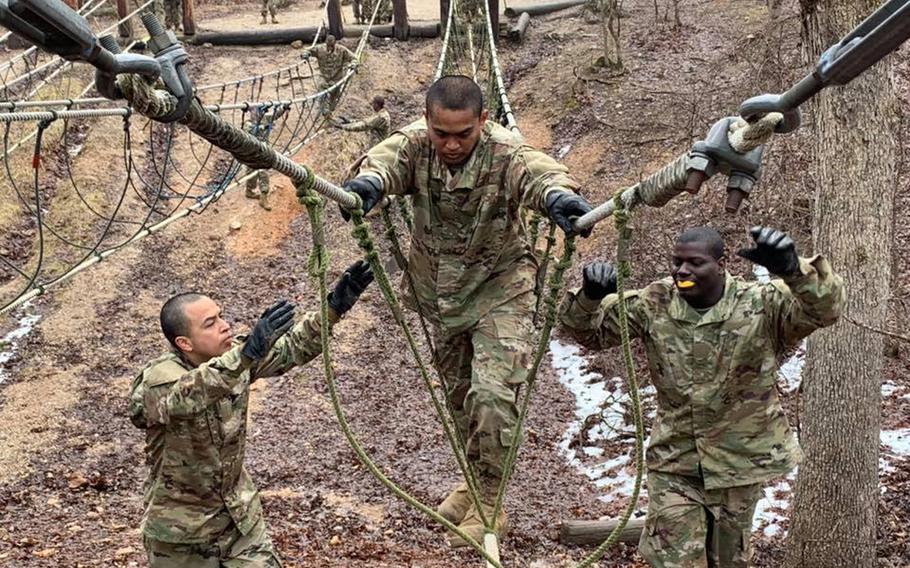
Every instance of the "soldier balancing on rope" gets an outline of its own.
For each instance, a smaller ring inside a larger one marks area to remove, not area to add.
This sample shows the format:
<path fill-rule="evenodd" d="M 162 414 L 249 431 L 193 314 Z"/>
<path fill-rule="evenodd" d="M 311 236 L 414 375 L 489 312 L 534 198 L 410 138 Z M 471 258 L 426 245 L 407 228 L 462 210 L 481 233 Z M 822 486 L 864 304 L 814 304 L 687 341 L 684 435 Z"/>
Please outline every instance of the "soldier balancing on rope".
<path fill-rule="evenodd" d="M 369 132 L 370 136 L 370 146 L 375 145 L 388 137 L 390 128 L 391 119 L 389 113 L 385 108 L 385 98 L 380 95 L 375 95 L 371 101 L 371 107 L 373 114 L 361 120 L 351 122 L 342 118 L 338 119 L 333 125 L 337 128 L 350 132 Z"/>
<path fill-rule="evenodd" d="M 446 76 L 436 81 L 427 91 L 425 115 L 374 147 L 351 168 L 357 175 L 343 186 L 360 197 L 365 213 L 386 195 L 410 195 L 413 201 L 414 225 L 406 277 L 405 302 L 434 323 L 436 364 L 442 377 L 460 439 L 464 441 L 467 459 L 476 474 L 482 515 L 490 520 L 502 476 L 504 460 L 518 426 L 517 391 L 526 380 L 532 362 L 534 291 L 538 266 L 520 216 L 524 207 L 547 214 L 565 233 L 572 233 L 571 219 L 592 209 L 565 168 L 545 154 L 525 145 L 520 136 L 489 120 L 480 87 L 467 76 Z M 438 512 L 475 539 L 482 540 L 484 531 L 480 514 L 465 482 L 461 484 L 439 505 Z M 495 520 L 495 532 L 501 536 L 507 525 L 504 511 Z M 451 546 L 465 546 L 463 539 L 452 537 Z"/>
<path fill-rule="evenodd" d="M 146 430 L 146 460 L 149 470 L 145 486 L 142 531 L 150 568 L 280 567 L 281 563 L 267 533 L 257 489 L 243 466 L 250 384 L 261 377 L 277 376 L 314 358 L 321 352 L 319 315 L 310 313 L 294 323 L 294 306 L 282 300 L 265 311 L 248 336 L 233 336 L 219 306 L 209 297 L 196 293 L 183 293 L 170 298 L 161 309 L 161 328 L 173 350 L 149 363 L 133 381 L 129 402 L 130 418 L 137 427 Z M 328 297 L 330 327 L 350 309 L 374 278 L 368 264 L 360 260 L 345 271 Z"/>
<path fill-rule="evenodd" d="M 307 50 L 301 55 L 302 59 L 307 60 L 312 56 L 316 57 L 319 69 L 320 80 L 317 87 L 321 90 L 326 90 L 343 79 L 345 75 L 357 62 L 356 56 L 346 47 L 340 44 L 333 35 L 327 35 L 324 45 L 317 45 Z M 320 109 L 323 114 L 330 116 L 336 105 L 340 96 L 340 89 L 336 88 L 327 94 L 327 100 L 323 100 Z"/>
<path fill-rule="evenodd" d="M 652 381 L 657 390 L 658 412 L 646 454 L 649 504 L 639 552 L 655 567 L 690 568 L 698 567 L 743 568 L 749 565 L 752 520 L 763 483 L 791 471 L 803 457 L 783 411 L 776 388 L 777 372 L 783 356 L 814 331 L 836 323 L 846 302 L 843 284 L 824 257 L 799 258 L 792 240 L 785 233 L 757 226 L 750 231 L 755 244 L 737 254 L 767 269 L 776 278 L 765 284 L 743 281 L 726 273 L 724 243 L 715 229 L 691 228 L 678 236 L 672 256 L 671 276 L 626 294 L 629 335 L 644 340 Z M 594 262 L 584 267 L 582 290 L 570 294 L 562 308 L 561 325 L 583 344 L 597 350 L 622 343 L 616 269 L 606 262 Z"/>

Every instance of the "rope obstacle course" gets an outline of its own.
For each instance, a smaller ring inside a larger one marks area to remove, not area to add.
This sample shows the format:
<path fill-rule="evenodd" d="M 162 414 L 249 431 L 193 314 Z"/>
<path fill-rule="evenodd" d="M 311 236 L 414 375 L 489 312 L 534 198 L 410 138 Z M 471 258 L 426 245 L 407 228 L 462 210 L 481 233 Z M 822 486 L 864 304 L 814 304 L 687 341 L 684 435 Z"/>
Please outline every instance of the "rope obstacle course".
<path fill-rule="evenodd" d="M 195 98 L 185 103 L 186 90 L 177 96 L 158 87 L 139 74 L 116 75 L 116 89 L 131 102 L 126 108 L 23 112 L 0 113 L 0 120 L 8 125 L 17 121 L 39 121 L 35 155 L 40 158 L 41 137 L 50 124 L 58 120 L 119 115 L 126 123 L 134 112 L 156 121 L 172 119 L 211 143 L 231 154 L 233 160 L 252 169 L 274 168 L 292 179 L 312 224 L 313 248 L 309 271 L 316 280 L 323 300 L 321 311 L 326 318 L 326 272 L 329 258 L 324 239 L 324 198 L 334 200 L 353 213 L 355 239 L 365 252 L 388 305 L 406 337 L 469 488 L 473 477 L 444 401 L 438 400 L 431 380 L 364 219 L 358 197 L 317 176 L 308 166 L 297 164 L 227 120 L 220 114 L 228 110 L 246 112 L 252 103 L 204 106 Z M 744 103 L 744 114 L 751 122 L 731 116 L 716 123 L 707 138 L 648 179 L 616 193 L 613 199 L 576 221 L 575 227 L 581 231 L 612 215 L 619 233 L 619 292 L 632 271 L 627 246 L 631 235 L 628 225 L 633 208 L 642 204 L 659 207 L 685 192 L 697 192 L 701 184 L 718 172 L 728 174 L 728 209 L 735 210 L 759 176 L 763 146 L 777 132 L 789 131 L 798 126 L 798 104 L 785 96 Z M 508 100 L 498 60 L 489 5 L 460 7 L 452 0 L 436 76 L 460 71 L 486 83 L 492 115 L 512 130 L 519 130 Z M 910 34 L 910 25 L 895 26 L 910 19 L 910 1 L 888 2 L 875 22 L 866 26 L 864 35 L 850 36 L 827 52 L 812 78 L 817 92 L 829 84 L 843 84 L 901 44 Z M 517 454 L 520 436 L 540 362 L 545 352 L 564 283 L 564 272 L 571 266 L 575 240 L 570 236 L 564 240 L 562 255 L 554 267 L 541 308 L 546 310 L 516 429 L 492 519 L 496 518 Z M 347 423 L 335 387 L 328 330 L 323 329 L 323 362 L 333 404 L 345 436 L 365 466 L 396 495 L 456 534 L 461 531 L 392 482 L 365 453 Z M 632 499 L 613 533 L 579 566 L 591 566 L 618 537 L 636 504 L 643 471 L 643 429 L 627 326 L 623 322 L 623 352 L 636 429 L 636 481 Z M 174 69 L 181 82 L 188 83 L 183 66 L 185 54 L 179 44 L 170 43 L 156 53 L 156 62 L 175 63 Z M 460 534 L 490 566 L 502 567 L 495 535 L 488 533 L 482 544 Z M 42 293 L 50 283 L 36 284 L 42 259 L 39 251 L 38 268 L 17 300 Z M 39 239 L 43 238 L 37 168 L 35 164 L 35 215 L 38 219 Z M 225 192 L 224 186 L 201 198 L 194 207 L 202 210 Z M 904 34 L 898 42 L 869 42 L 870 50 L 861 50 L 863 40 L 883 33 L 889 40 Z M 387 208 L 382 211 L 390 242 L 400 251 Z M 824 74 L 839 64 L 852 63 L 853 76 Z M 542 265 L 546 267 L 556 239 L 551 226 Z M 264 102 L 258 106 L 301 104 L 297 99 Z M 531 231 L 536 243 L 541 219 L 532 220 Z M 141 224 L 146 236 L 162 226 Z M 620 301 L 620 320 L 626 322 L 625 303 Z M 101 240 L 88 254 L 103 259 L 98 250 Z M 353 73 L 351 69 L 339 85 L 342 90 Z M 864 56 L 862 63 L 847 58 L 851 54 Z M 358 48 L 359 56 L 367 39 L 365 33 Z M 192 208 L 171 215 L 187 216 Z M 162 175 L 157 202 L 165 183 Z M 808 93 L 804 80 L 797 87 Z M 301 146 L 308 137 L 296 140 Z M 399 202 L 403 214 L 408 209 Z"/>

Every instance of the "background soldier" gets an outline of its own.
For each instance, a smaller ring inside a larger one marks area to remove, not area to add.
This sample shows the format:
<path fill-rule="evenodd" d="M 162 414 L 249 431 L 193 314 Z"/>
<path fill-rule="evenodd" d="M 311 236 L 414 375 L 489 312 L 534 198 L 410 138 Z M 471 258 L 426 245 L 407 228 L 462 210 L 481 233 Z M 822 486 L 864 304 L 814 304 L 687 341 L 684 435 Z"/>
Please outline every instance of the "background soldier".
<path fill-rule="evenodd" d="M 264 107 L 250 107 L 250 119 L 246 128 L 249 133 L 255 136 L 260 140 L 267 143 L 275 122 L 288 112 L 289 106 L 280 105 L 276 107 L 272 113 L 266 113 Z M 260 207 L 266 210 L 271 210 L 269 197 L 270 193 L 270 180 L 268 170 L 255 170 L 250 178 L 246 180 L 245 197 L 252 199 L 258 199 Z M 257 194 L 257 182 L 259 187 Z"/>
<path fill-rule="evenodd" d="M 364 119 L 352 122 L 345 122 L 343 118 L 335 127 L 345 131 L 356 132 L 367 131 L 370 135 L 370 146 L 377 144 L 389 136 L 390 124 L 391 120 L 388 111 L 384 108 L 385 104 L 385 98 L 379 95 L 375 95 L 371 102 L 371 108 L 375 113 Z"/>
<path fill-rule="evenodd" d="M 375 2 L 379 2 L 379 7 L 374 20 L 374 24 L 384 24 L 392 22 L 392 9 L 390 0 L 361 0 L 360 13 L 362 23 L 366 24 L 369 23 L 376 5 Z"/>
<path fill-rule="evenodd" d="M 414 209 L 414 228 L 407 271 L 413 279 L 416 297 L 407 299 L 435 324 L 435 345 L 438 367 L 454 410 L 459 433 L 466 442 L 467 458 L 478 475 L 484 514 L 489 519 L 503 472 L 503 463 L 517 420 L 516 391 L 526 379 L 532 356 L 532 317 L 537 264 L 518 212 L 525 207 L 546 213 L 566 232 L 571 232 L 571 219 L 592 209 L 575 191 L 578 187 L 565 168 L 543 153 L 526 146 L 517 134 L 487 119 L 480 87 L 467 76 L 445 76 L 434 83 L 427 92 L 425 116 L 373 148 L 353 168 L 360 174 L 343 186 L 360 197 L 367 212 L 386 195 L 411 195 Z M 438 507 L 441 514 L 481 542 L 484 531 L 479 514 L 463 483 Z M 495 531 L 501 535 L 507 525 L 504 511 L 495 521 Z M 460 538 L 452 538 L 452 546 L 466 545 Z"/>
<path fill-rule="evenodd" d="M 764 267 L 779 279 L 763 284 L 735 279 L 725 271 L 723 238 L 711 228 L 688 229 L 678 237 L 672 258 L 672 276 L 627 294 L 630 335 L 644 340 L 653 384 L 657 389 L 658 412 L 647 453 L 649 506 L 639 551 L 655 567 L 687 568 L 691 567 L 744 568 L 749 565 L 752 518 L 764 482 L 788 472 L 800 461 L 802 455 L 781 406 L 776 388 L 777 370 L 784 355 L 813 331 L 832 324 L 839 318 L 846 300 L 842 282 L 823 257 L 798 258 L 793 241 L 781 231 L 756 226 L 751 232 L 756 246 L 738 251 L 740 256 Z M 560 318 L 565 328 L 588 348 L 606 348 L 621 343 L 615 269 L 605 262 L 595 262 L 584 267 L 582 291 L 569 295 Z"/>
<path fill-rule="evenodd" d="M 181 28 L 182 20 L 182 7 L 181 0 L 164 0 L 165 18 L 165 25 L 167 29 L 176 31 Z"/>
<path fill-rule="evenodd" d="M 174 296 L 161 309 L 161 329 L 174 350 L 148 364 L 132 383 L 129 407 L 132 423 L 146 431 L 146 461 L 150 469 L 145 486 L 142 530 L 150 568 L 228 567 L 280 567 L 280 562 L 266 530 L 257 489 L 243 466 L 250 383 L 261 377 L 276 376 L 317 356 L 321 351 L 319 317 L 313 313 L 293 324 L 294 306 L 282 300 L 264 312 L 248 337 L 232 337 L 230 325 L 222 318 L 221 308 L 209 297 L 193 292 Z M 333 325 L 352 306 L 374 277 L 367 264 L 361 260 L 347 269 L 329 296 L 329 325 Z"/>
<path fill-rule="evenodd" d="M 356 64 L 356 57 L 348 48 L 336 42 L 336 38 L 332 35 L 327 35 L 324 45 L 317 45 L 304 51 L 301 57 L 305 60 L 312 56 L 316 57 L 318 64 L 321 81 L 318 82 L 318 89 L 323 90 L 327 89 L 341 80 L 352 65 Z M 336 89 L 328 94 L 328 104 L 322 107 L 322 112 L 330 116 L 340 96 L 340 89 Z"/>
<path fill-rule="evenodd" d="M 262 19 L 259 25 L 263 25 L 267 24 L 267 15 L 270 15 L 272 24 L 277 24 L 279 23 L 276 17 L 276 13 L 275 0 L 261 0 L 261 13 Z"/>

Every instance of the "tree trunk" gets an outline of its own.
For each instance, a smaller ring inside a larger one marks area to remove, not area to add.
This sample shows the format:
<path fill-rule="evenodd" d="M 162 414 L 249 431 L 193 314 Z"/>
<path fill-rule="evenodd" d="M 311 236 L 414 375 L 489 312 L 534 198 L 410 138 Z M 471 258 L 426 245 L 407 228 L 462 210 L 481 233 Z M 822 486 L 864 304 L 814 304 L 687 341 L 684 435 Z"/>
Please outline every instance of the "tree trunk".
<path fill-rule="evenodd" d="M 878 471 L 881 369 L 883 365 L 883 337 L 843 320 L 831 328 L 817 332 L 810 338 L 802 387 L 801 442 L 806 455 L 797 480 L 786 559 L 787 568 L 841 567 L 868 568 L 876 567 L 876 529 L 878 505 Z M 890 75 L 890 59 L 886 59 L 845 87 L 833 87 L 818 95 L 814 109 L 816 199 L 814 225 L 815 250 L 829 256 L 834 269 L 845 278 L 849 300 L 846 316 L 879 328 L 884 327 L 890 278 L 893 231 L 893 205 L 897 181 L 898 147 L 898 106 Z M 838 40 L 878 6 L 880 0 L 801 0 L 804 43 L 813 66 L 823 50 Z"/>

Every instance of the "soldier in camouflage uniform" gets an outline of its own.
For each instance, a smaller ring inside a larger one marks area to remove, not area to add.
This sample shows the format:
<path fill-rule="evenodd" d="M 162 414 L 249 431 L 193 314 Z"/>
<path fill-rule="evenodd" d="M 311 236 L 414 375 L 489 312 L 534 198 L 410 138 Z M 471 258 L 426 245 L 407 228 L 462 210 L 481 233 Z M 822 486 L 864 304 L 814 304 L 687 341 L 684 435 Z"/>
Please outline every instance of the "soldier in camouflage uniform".
<path fill-rule="evenodd" d="M 321 81 L 318 82 L 318 89 L 324 90 L 341 81 L 349 69 L 357 63 L 355 55 L 343 45 L 339 44 L 333 35 L 328 35 L 324 45 L 317 45 L 312 48 L 305 50 L 301 57 L 305 60 L 312 56 L 316 57 L 318 64 Z M 342 92 L 337 88 L 328 94 L 328 103 L 323 105 L 321 110 L 325 114 L 331 115 Z"/>
<path fill-rule="evenodd" d="M 703 228 L 687 230 L 678 238 L 672 258 L 672 276 L 627 294 L 630 336 L 643 339 L 648 358 L 651 378 L 657 391 L 658 411 L 647 452 L 649 506 L 639 552 L 653 566 L 667 568 L 743 568 L 749 565 L 752 518 L 764 482 L 789 472 L 803 457 L 780 404 L 776 388 L 777 372 L 783 356 L 814 330 L 836 323 L 846 302 L 843 284 L 824 257 L 799 258 L 792 240 L 779 230 L 757 227 L 751 230 L 755 245 L 738 253 L 778 277 L 767 284 L 741 281 L 725 272 L 723 240 L 715 230 Z M 621 343 L 615 271 L 611 265 L 597 261 L 584 268 L 582 290 L 569 295 L 561 314 L 562 326 L 585 345 L 596 350 Z"/>
<path fill-rule="evenodd" d="M 277 376 L 316 357 L 321 351 L 319 317 L 311 313 L 294 324 L 294 306 L 282 300 L 265 312 L 248 337 L 232 337 L 230 325 L 222 319 L 220 306 L 202 294 L 189 293 L 173 297 L 161 308 L 161 328 L 174 350 L 148 364 L 133 382 L 129 402 L 131 422 L 146 432 L 146 461 L 150 470 L 145 485 L 142 531 L 150 568 L 248 567 L 253 568 L 277 567 L 281 565 L 267 532 L 256 487 L 243 466 L 246 437 L 250 383 L 262 377 Z M 329 296 L 329 325 L 333 325 L 355 302 L 372 280 L 372 273 L 362 260 L 348 268 Z"/>
<path fill-rule="evenodd" d="M 277 24 L 279 23 L 276 17 L 276 13 L 275 0 L 261 0 L 261 13 L 262 19 L 259 25 L 263 25 L 267 24 L 267 16 L 270 15 L 272 24 Z"/>
<path fill-rule="evenodd" d="M 246 127 L 247 132 L 255 136 L 262 142 L 268 142 L 274 124 L 289 110 L 289 106 L 279 105 L 271 113 L 267 113 L 264 107 L 251 107 L 249 121 Z M 258 199 L 260 207 L 268 211 L 272 210 L 269 199 L 270 193 L 270 182 L 268 170 L 256 170 L 246 182 L 245 191 L 245 197 L 252 199 Z M 257 182 L 259 187 L 257 194 Z"/>
<path fill-rule="evenodd" d="M 341 122 L 336 125 L 341 130 L 352 132 L 360 132 L 365 131 L 369 132 L 371 137 L 370 146 L 377 144 L 389 136 L 390 124 L 391 120 L 388 111 L 384 108 L 385 100 L 383 96 L 375 95 L 371 102 L 371 107 L 374 112 L 374 114 L 364 119 L 353 122 Z"/>
<path fill-rule="evenodd" d="M 182 7 L 181 0 L 164 0 L 165 21 L 164 19 L 166 29 L 177 31 L 181 28 L 182 20 Z"/>
<path fill-rule="evenodd" d="M 407 271 L 414 283 L 414 297 L 405 286 L 407 304 L 420 310 L 435 327 L 436 362 L 451 401 L 460 436 L 466 441 L 467 458 L 479 478 L 482 504 L 489 518 L 503 472 L 503 462 L 517 424 L 516 392 L 526 380 L 532 357 L 532 317 L 537 263 L 520 214 L 526 208 L 548 214 L 565 232 L 572 232 L 570 219 L 592 209 L 575 191 L 579 188 L 564 166 L 523 143 L 520 136 L 487 119 L 480 88 L 467 76 L 444 76 L 427 91 L 425 117 L 400 130 L 368 152 L 352 169 L 358 175 L 343 186 L 360 197 L 367 212 L 386 195 L 409 195 L 413 201 L 414 225 Z M 439 512 L 479 541 L 484 533 L 479 514 L 462 483 L 440 506 Z M 507 525 L 504 512 L 496 521 L 496 531 L 501 534 Z M 464 546 L 462 539 L 450 539 L 452 546 Z"/>
<path fill-rule="evenodd" d="M 375 2 L 380 2 L 373 24 L 386 24 L 392 22 L 392 11 L 391 0 L 361 0 L 359 10 L 362 23 L 366 24 L 369 23 L 376 5 Z"/>

